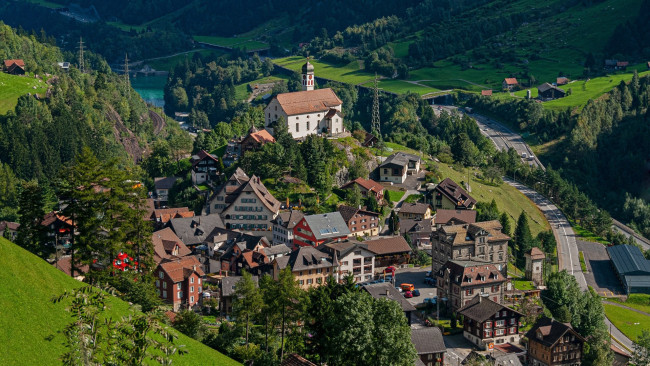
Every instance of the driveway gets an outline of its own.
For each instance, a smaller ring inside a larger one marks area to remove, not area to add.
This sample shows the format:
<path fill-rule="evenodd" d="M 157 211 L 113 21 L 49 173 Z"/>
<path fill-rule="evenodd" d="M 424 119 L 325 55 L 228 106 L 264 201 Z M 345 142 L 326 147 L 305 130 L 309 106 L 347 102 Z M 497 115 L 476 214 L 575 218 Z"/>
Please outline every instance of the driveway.
<path fill-rule="evenodd" d="M 617 277 L 613 269 L 605 246 L 599 243 L 577 240 L 578 249 L 583 252 L 588 272 L 584 274 L 587 284 L 592 287 L 599 295 L 604 296 L 625 295 L 624 290 Z"/>
<path fill-rule="evenodd" d="M 418 268 L 413 268 L 397 269 L 395 277 L 395 286 L 398 286 L 403 283 L 408 283 L 413 284 L 415 288 L 419 290 L 421 294 L 420 296 L 407 299 L 412 305 L 422 304 L 425 298 L 431 298 L 437 296 L 437 289 L 430 285 L 424 283 L 426 272 L 431 270 L 431 267 L 420 267 Z"/>

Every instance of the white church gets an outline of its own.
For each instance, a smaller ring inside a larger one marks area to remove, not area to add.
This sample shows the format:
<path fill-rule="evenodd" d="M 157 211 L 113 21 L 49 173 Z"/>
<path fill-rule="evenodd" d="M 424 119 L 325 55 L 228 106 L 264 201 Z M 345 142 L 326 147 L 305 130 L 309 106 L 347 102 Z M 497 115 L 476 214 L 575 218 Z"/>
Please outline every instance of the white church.
<path fill-rule="evenodd" d="M 342 102 L 331 88 L 314 90 L 314 66 L 308 62 L 302 66 L 302 85 L 303 91 L 279 94 L 272 99 L 264 110 L 265 118 L 265 126 L 269 129 L 282 116 L 289 132 L 295 139 L 301 139 L 312 134 L 321 134 L 327 136 L 335 136 L 344 132 L 342 113 Z"/>

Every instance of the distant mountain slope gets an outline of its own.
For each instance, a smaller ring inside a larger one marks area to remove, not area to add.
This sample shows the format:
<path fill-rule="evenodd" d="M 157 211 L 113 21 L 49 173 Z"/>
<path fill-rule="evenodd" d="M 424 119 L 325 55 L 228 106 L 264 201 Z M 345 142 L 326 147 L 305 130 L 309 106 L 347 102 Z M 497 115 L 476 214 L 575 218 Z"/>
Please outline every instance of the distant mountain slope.
<path fill-rule="evenodd" d="M 70 314 L 66 312 L 64 303 L 52 304 L 51 297 L 61 295 L 64 291 L 81 287 L 83 284 L 71 278 L 41 259 L 5 239 L 0 239 L 0 365 L 60 365 L 58 357 L 64 352 L 63 337 L 59 332 L 71 321 Z M 183 344 L 189 353 L 182 356 L 176 356 L 173 360 L 173 365 L 238 365 L 240 364 L 210 348 L 179 333 L 177 344 Z M 129 305 L 118 298 L 111 298 L 107 314 L 115 319 L 128 314 Z"/>

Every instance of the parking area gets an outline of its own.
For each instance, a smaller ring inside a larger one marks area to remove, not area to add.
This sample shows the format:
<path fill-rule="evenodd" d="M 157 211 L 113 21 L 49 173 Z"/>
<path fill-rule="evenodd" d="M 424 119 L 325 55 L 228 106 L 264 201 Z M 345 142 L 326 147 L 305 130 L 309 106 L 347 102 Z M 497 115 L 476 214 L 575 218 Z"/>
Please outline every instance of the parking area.
<path fill-rule="evenodd" d="M 600 296 L 607 296 L 624 295 L 624 290 L 619 282 L 617 277 L 614 271 L 605 246 L 599 243 L 587 242 L 588 241 L 577 240 L 578 250 L 583 252 L 588 272 L 584 274 L 587 284 L 592 287 Z"/>
<path fill-rule="evenodd" d="M 409 302 L 414 305 L 422 304 L 425 298 L 432 298 L 437 295 L 437 291 L 435 287 L 429 284 L 424 283 L 426 272 L 430 271 L 431 267 L 424 267 L 420 268 L 415 268 L 397 269 L 395 277 L 395 286 L 400 286 L 400 284 L 405 283 L 413 284 L 415 288 L 420 291 L 420 296 L 408 299 Z"/>

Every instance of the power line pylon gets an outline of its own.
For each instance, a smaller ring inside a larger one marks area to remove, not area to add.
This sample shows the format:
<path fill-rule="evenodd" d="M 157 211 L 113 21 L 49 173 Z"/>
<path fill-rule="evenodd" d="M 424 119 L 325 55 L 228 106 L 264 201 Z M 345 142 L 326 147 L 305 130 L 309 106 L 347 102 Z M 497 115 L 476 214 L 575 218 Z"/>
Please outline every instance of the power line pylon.
<path fill-rule="evenodd" d="M 377 74 L 375 74 L 374 85 L 374 91 L 373 100 L 372 113 L 371 132 L 376 135 L 377 139 L 381 141 L 382 139 L 380 123 L 379 102 L 379 98 L 378 83 Z"/>
<path fill-rule="evenodd" d="M 124 69 L 125 77 L 127 88 L 130 87 L 130 82 L 128 57 L 128 53 L 125 53 Z"/>
<path fill-rule="evenodd" d="M 84 43 L 81 37 L 80 36 L 79 47 L 79 57 L 78 64 L 79 70 L 83 73 L 85 68 L 84 61 L 84 57 L 83 53 L 84 47 Z"/>

